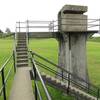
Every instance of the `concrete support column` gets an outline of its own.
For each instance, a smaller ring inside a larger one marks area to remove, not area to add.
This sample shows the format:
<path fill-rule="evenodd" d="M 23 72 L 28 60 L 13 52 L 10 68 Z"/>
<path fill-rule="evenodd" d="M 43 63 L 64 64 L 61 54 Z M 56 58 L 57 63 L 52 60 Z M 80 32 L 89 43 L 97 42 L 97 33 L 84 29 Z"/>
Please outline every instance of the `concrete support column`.
<path fill-rule="evenodd" d="M 77 34 L 71 34 L 70 40 L 71 46 L 71 65 L 70 72 L 83 79 L 87 82 L 89 82 L 88 74 L 87 63 L 86 48 L 86 40 L 87 36 L 84 34 L 79 33 Z M 85 85 L 86 86 L 85 82 L 82 82 L 76 79 L 77 78 L 73 77 L 74 80 L 80 82 L 81 82 L 81 84 Z"/>
<path fill-rule="evenodd" d="M 75 80 L 73 81 L 82 82 L 80 83 L 86 86 L 86 84 L 85 83 L 78 80 L 76 80 L 78 79 L 74 77 L 77 76 L 83 79 L 88 82 L 89 82 L 88 75 L 87 63 L 86 52 L 86 40 L 87 36 L 84 34 L 79 33 L 77 34 L 63 34 L 63 37 L 58 40 L 59 44 L 59 49 L 58 62 L 59 66 L 61 66 L 68 71 L 74 74 L 76 76 L 72 77 Z M 67 76 L 67 74 L 60 72 L 63 74 Z"/>
<path fill-rule="evenodd" d="M 59 27 L 57 28 L 59 28 L 60 36 L 58 40 L 59 42 L 59 56 L 58 61 L 59 65 L 63 67 L 65 69 L 75 75 L 71 77 L 73 80 L 84 85 L 84 86 L 88 86 L 87 85 L 86 83 L 82 81 L 77 79 L 76 76 L 80 77 L 81 78 L 87 82 L 89 82 L 88 73 L 87 65 L 86 52 L 86 44 L 87 34 L 85 33 L 87 30 L 87 16 L 82 14 L 87 11 L 87 7 L 85 6 L 66 5 L 61 9 L 61 10 L 58 15 L 59 22 L 58 20 Z M 65 72 L 64 75 L 66 75 Z"/>
<path fill-rule="evenodd" d="M 69 58 L 70 57 L 69 54 L 69 37 L 70 36 L 66 35 L 63 34 L 62 38 L 59 38 L 58 40 L 59 44 L 59 48 L 58 61 L 58 65 L 61 66 L 65 69 L 69 71 L 70 71 L 70 67 Z M 65 73 L 61 72 L 61 73 L 65 75 Z M 66 73 L 66 75 L 67 75 L 67 74 Z"/>

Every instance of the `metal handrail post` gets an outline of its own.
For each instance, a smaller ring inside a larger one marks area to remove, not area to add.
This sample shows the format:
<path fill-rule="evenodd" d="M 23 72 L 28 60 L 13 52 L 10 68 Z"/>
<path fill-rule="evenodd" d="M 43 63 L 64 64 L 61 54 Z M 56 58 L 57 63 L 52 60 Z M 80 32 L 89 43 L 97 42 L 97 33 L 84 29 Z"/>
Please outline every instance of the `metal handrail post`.
<path fill-rule="evenodd" d="M 68 72 L 68 84 L 67 93 L 69 93 L 70 85 L 70 74 Z"/>
<path fill-rule="evenodd" d="M 20 20 L 19 22 L 19 34 L 20 32 Z"/>
<path fill-rule="evenodd" d="M 34 81 L 35 89 L 34 87 L 35 91 L 35 100 L 37 100 L 37 96 L 38 96 L 37 92 L 37 88 L 36 84 L 37 76 L 36 77 L 37 73 L 36 75 L 36 69 L 32 61 L 32 57 L 31 59 L 30 57 L 33 68 L 34 74 Z M 33 55 L 32 56 L 33 58 Z"/>
<path fill-rule="evenodd" d="M 99 35 L 100 33 L 100 18 L 99 20 Z"/>
<path fill-rule="evenodd" d="M 27 24 L 26 27 L 26 31 L 27 37 L 27 41 L 29 44 L 29 21 L 27 19 L 26 24 Z"/>
<path fill-rule="evenodd" d="M 51 100 L 51 98 L 45 85 L 40 73 L 36 66 L 34 59 L 31 58 L 32 63 L 33 67 L 35 67 L 37 74 L 40 80 L 45 91 L 46 95 L 48 99 L 49 100 Z"/>
<path fill-rule="evenodd" d="M 4 68 L 3 68 L 1 73 L 2 77 L 2 82 L 3 90 L 3 94 L 4 100 L 6 100 L 6 92 L 5 81 L 4 72 Z"/>
<path fill-rule="evenodd" d="M 99 88 L 97 91 L 97 100 L 99 100 L 99 96 L 100 90 Z"/>
<path fill-rule="evenodd" d="M 13 49 L 13 60 L 14 68 L 14 72 L 16 72 L 16 68 L 15 57 L 15 51 Z"/>
<path fill-rule="evenodd" d="M 53 23 L 53 33 L 54 31 L 54 20 L 52 21 Z"/>

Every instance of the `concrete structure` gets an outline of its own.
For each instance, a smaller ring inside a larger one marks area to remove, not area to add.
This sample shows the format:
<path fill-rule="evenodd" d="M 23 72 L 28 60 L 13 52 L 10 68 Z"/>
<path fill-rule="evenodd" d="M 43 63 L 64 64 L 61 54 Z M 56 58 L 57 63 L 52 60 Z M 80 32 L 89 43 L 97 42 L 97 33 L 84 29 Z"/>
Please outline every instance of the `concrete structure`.
<path fill-rule="evenodd" d="M 79 80 L 76 80 L 75 77 L 75 76 L 79 76 L 79 77 L 84 79 L 85 81 L 89 82 L 88 73 L 87 65 L 86 52 L 86 44 L 87 36 L 88 34 L 86 33 L 92 33 L 87 31 L 87 16 L 82 14 L 85 13 L 87 11 L 87 7 L 85 6 L 66 5 L 60 10 L 60 11 L 58 15 L 58 21 L 59 19 L 58 25 L 59 23 L 59 28 L 60 34 L 58 39 L 59 43 L 59 65 L 64 67 L 65 69 L 74 74 L 73 78 L 75 81 L 80 82 L 84 85 L 86 86 L 87 85 L 83 82 Z"/>
<path fill-rule="evenodd" d="M 55 38 L 57 33 L 58 32 L 53 33 L 55 32 L 29 32 L 29 38 Z"/>
<path fill-rule="evenodd" d="M 70 31 L 80 31 L 78 32 L 82 31 L 86 31 L 87 29 L 87 16 L 82 14 L 87 11 L 87 7 L 85 6 L 81 6 L 69 5 L 65 5 L 61 10 L 58 15 L 59 23 L 59 27 L 60 31 L 65 31 L 63 32 Z"/>

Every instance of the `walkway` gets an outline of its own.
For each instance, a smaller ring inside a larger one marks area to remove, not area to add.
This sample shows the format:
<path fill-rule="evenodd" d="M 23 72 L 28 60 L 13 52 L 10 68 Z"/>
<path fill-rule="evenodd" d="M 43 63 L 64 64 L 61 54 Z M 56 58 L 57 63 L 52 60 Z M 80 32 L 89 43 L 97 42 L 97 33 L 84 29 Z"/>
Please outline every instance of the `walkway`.
<path fill-rule="evenodd" d="M 32 82 L 31 80 L 30 73 L 31 67 L 30 69 L 28 62 L 29 64 L 28 59 L 28 50 L 27 46 L 26 33 L 17 33 L 17 38 L 16 42 L 17 40 L 16 53 L 16 73 L 14 78 L 13 85 L 11 91 L 9 100 L 35 100 L 34 97 L 32 86 Z"/>

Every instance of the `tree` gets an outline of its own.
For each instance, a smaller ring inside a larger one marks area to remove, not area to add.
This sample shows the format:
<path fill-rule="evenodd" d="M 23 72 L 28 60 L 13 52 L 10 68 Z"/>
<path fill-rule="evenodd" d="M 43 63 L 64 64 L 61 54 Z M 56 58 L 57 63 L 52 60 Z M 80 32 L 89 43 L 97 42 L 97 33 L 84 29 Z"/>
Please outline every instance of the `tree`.
<path fill-rule="evenodd" d="M 3 32 L 0 28 L 0 33 L 4 33 Z"/>
<path fill-rule="evenodd" d="M 10 29 L 8 28 L 7 27 L 5 33 L 9 34 L 10 33 L 11 33 Z"/>

